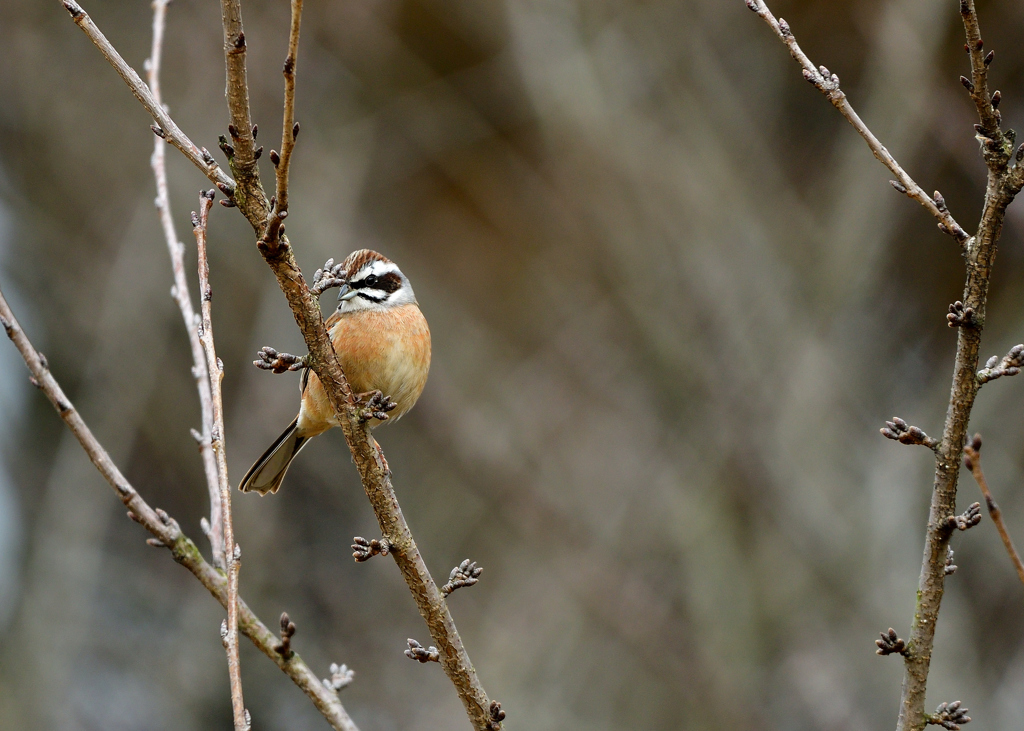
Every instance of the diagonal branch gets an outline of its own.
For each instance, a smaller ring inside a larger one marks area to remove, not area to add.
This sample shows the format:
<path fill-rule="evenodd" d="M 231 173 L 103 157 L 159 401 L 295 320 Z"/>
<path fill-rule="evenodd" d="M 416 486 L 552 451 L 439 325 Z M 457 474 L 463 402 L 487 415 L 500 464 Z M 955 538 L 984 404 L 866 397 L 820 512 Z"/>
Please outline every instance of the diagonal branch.
<path fill-rule="evenodd" d="M 228 607 L 227 581 L 223 574 L 205 560 L 196 546 L 181 530 L 177 523 L 162 510 L 152 508 L 127 481 L 66 396 L 43 360 L 21 328 L 0 290 L 0 325 L 22 355 L 33 380 L 52 403 L 93 464 L 129 510 L 129 517 L 143 525 L 161 545 L 168 547 L 174 559 L 190 571 L 222 606 Z M 296 652 L 287 660 L 275 651 L 277 639 L 239 597 L 239 628 L 261 652 L 275 662 L 311 700 L 336 731 L 359 731 L 341 704 L 336 692 L 321 682 Z"/>
<path fill-rule="evenodd" d="M 223 365 L 216 354 L 213 336 L 212 311 L 212 288 L 210 284 L 207 244 L 208 215 L 216 193 L 212 190 L 200 194 L 200 213 L 192 212 L 193 230 L 197 244 L 202 321 L 200 338 L 205 355 L 212 403 L 213 424 L 211 431 L 211 444 L 216 457 L 223 538 L 223 550 L 227 571 L 227 620 L 221 631 L 227 655 L 235 731 L 249 731 L 248 715 L 244 707 L 238 650 L 238 575 L 240 567 L 240 548 L 234 538 L 225 444 L 225 433 L 222 392 Z"/>
<path fill-rule="evenodd" d="M 192 373 L 196 383 L 200 401 L 202 433 L 195 432 L 204 467 L 210 500 L 210 518 L 208 536 L 211 543 L 214 566 L 225 567 L 223 551 L 223 531 L 220 509 L 220 495 L 216 459 L 213 453 L 211 442 L 213 415 L 208 371 L 197 328 L 199 320 L 193 308 L 184 266 L 184 244 L 178 240 L 170 207 L 165 161 L 165 145 L 158 136 L 154 141 L 154 148 L 151 160 L 157 191 L 156 204 L 171 260 L 174 281 L 172 295 L 180 309 L 188 337 L 193 360 Z M 147 80 L 156 104 L 162 109 L 162 103 L 159 83 L 166 12 L 170 0 L 153 0 L 153 38 L 151 54 L 146 63 Z"/>
<path fill-rule="evenodd" d="M 839 85 L 839 78 L 825 67 L 816 68 L 799 46 L 787 22 L 783 19 L 776 19 L 763 0 L 746 0 L 747 6 L 767 23 L 788 48 L 791 55 L 802 67 L 804 78 L 820 90 L 863 138 L 876 158 L 897 177 L 892 186 L 898 191 L 917 201 L 937 219 L 941 230 L 950 235 L 966 248 L 969 236 L 957 223 L 948 210 L 942 196 L 937 191 L 930 197 L 903 169 L 867 126 L 852 107 Z"/>
<path fill-rule="evenodd" d="M 133 69 L 129 66 L 101 32 L 89 16 L 75 0 L 61 0 L 74 21 L 89 38 L 122 78 L 133 94 L 159 125 L 154 131 L 178 149 L 212 181 L 220 187 L 233 189 L 235 185 L 231 177 L 227 175 L 205 149 L 198 148 L 177 126 L 163 107 Z"/>
<path fill-rule="evenodd" d="M 1019 579 L 1024 583 L 1024 565 L 1014 545 L 1003 520 L 1001 512 L 990 491 L 982 468 L 980 450 L 982 442 L 980 435 L 976 434 L 973 439 L 971 445 L 964 448 L 964 466 L 970 470 L 976 482 L 983 493 L 990 516 L 995 525 L 1006 550 L 1018 574 Z"/>
<path fill-rule="evenodd" d="M 299 130 L 299 126 L 294 119 L 295 78 L 302 7 L 303 0 L 291 0 L 291 21 L 289 41 L 289 51 L 283 66 L 285 84 L 281 151 L 279 155 L 271 150 L 271 160 L 276 168 L 276 187 L 275 196 L 271 203 L 272 209 L 264 239 L 272 245 L 276 244 L 283 229 L 283 222 L 288 214 L 288 202 L 290 164 L 292 153 Z"/>

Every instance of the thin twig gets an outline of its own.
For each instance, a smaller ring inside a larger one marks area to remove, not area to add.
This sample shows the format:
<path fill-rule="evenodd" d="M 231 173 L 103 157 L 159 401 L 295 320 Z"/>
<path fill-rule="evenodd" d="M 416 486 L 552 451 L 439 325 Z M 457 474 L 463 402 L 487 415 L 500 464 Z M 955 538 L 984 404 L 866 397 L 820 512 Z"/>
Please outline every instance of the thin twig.
<path fill-rule="evenodd" d="M 212 400 L 213 426 L 211 432 L 211 443 L 216 457 L 224 539 L 224 555 L 226 560 L 228 600 L 226 625 L 222 631 L 228 662 L 235 731 L 249 731 L 243 699 L 237 638 L 238 622 L 238 576 L 240 565 L 240 548 L 234 539 L 229 482 L 227 469 L 222 391 L 223 367 L 216 354 L 213 335 L 212 314 L 212 289 L 209 279 L 209 266 L 207 254 L 207 233 L 208 215 L 214 200 L 214 190 L 200 194 L 200 213 L 192 212 L 193 230 L 197 244 L 202 323 L 200 331 L 200 338 L 206 357 Z"/>
<path fill-rule="evenodd" d="M 265 227 L 268 209 L 267 199 L 261 185 L 255 149 L 255 141 L 250 112 L 246 65 L 246 41 L 243 27 L 240 0 L 221 0 L 222 21 L 227 82 L 226 95 L 230 119 L 229 131 L 234 152 L 230 160 L 230 164 L 237 183 L 233 199 L 242 212 L 253 225 Z"/>
<path fill-rule="evenodd" d="M 170 207 L 165 161 L 165 143 L 158 137 L 154 137 L 154 148 L 151 160 L 157 191 L 156 202 L 171 261 L 174 281 L 171 292 L 181 312 L 191 349 L 193 364 L 191 371 L 195 380 L 200 402 L 202 430 L 197 440 L 204 467 L 210 501 L 209 539 L 211 544 L 214 565 L 221 568 L 225 567 L 223 548 L 224 544 L 220 505 L 220 492 L 216 460 L 211 445 L 213 417 L 209 377 L 206 362 L 198 332 L 199 319 L 193 307 L 184 266 L 184 245 L 177 236 Z M 151 54 L 146 63 L 147 80 L 155 102 L 162 108 L 160 85 L 160 73 L 166 13 L 170 0 L 153 0 L 153 37 Z"/>
<path fill-rule="evenodd" d="M 276 183 L 275 198 L 264 239 L 272 246 L 277 244 L 282 224 L 288 213 L 288 203 L 290 161 L 299 129 L 294 117 L 295 77 L 303 0 L 291 0 L 291 19 L 288 54 L 283 66 L 283 72 L 285 83 L 281 150 L 279 157 L 275 152 L 271 151 L 271 159 L 276 168 Z"/>
<path fill-rule="evenodd" d="M 998 531 L 1001 539 L 1023 585 L 1024 583 L 1024 566 L 1004 523 L 1001 512 L 992 495 L 983 472 L 980 452 L 981 442 L 980 435 L 975 435 L 971 445 L 964 448 L 964 464 L 971 472 L 976 482 L 983 493 L 990 516 Z"/>
<path fill-rule="evenodd" d="M 969 84 L 965 84 L 976 106 L 982 129 L 978 132 L 984 132 L 984 136 L 1001 141 L 1002 136 L 1001 126 L 1001 115 L 997 110 L 998 100 L 994 103 L 989 94 L 987 74 L 994 55 L 990 50 L 990 56 L 986 58 L 977 15 L 975 8 L 974 0 L 960 0 L 960 10 L 965 28 L 966 41 L 965 48 L 970 56 L 972 77 Z"/>
<path fill-rule="evenodd" d="M 94 44 L 122 78 L 134 95 L 157 123 L 160 136 L 178 149 L 215 184 L 231 189 L 235 187 L 234 179 L 228 176 L 210 155 L 195 145 L 177 126 L 164 108 L 156 99 L 149 88 L 125 61 L 105 37 L 82 7 L 74 0 L 62 0 L 63 5 L 74 21 Z"/>
<path fill-rule="evenodd" d="M 775 18 L 763 0 L 746 0 L 747 6 L 766 22 L 789 49 L 791 56 L 802 66 L 803 76 L 824 94 L 863 138 L 876 158 L 897 177 L 893 186 L 900 192 L 917 201 L 937 219 L 941 230 L 950 235 L 966 248 L 968 244 L 968 234 L 957 223 L 946 207 L 944 200 L 937 190 L 934 196 L 929 196 L 904 170 L 858 115 L 839 86 L 839 78 L 824 67 L 816 68 L 799 46 L 786 20 Z"/>
<path fill-rule="evenodd" d="M 50 401 L 97 469 L 129 510 L 129 516 L 148 530 L 159 543 L 169 548 L 174 559 L 192 573 L 225 609 L 228 603 L 227 581 L 224 575 L 205 560 L 197 547 L 166 512 L 150 507 L 125 478 L 83 420 L 21 328 L 0 290 L 0 324 L 21 354 L 34 381 Z M 359 731 L 341 704 L 335 691 L 326 687 L 295 652 L 290 659 L 283 659 L 275 649 L 278 639 L 239 597 L 239 628 L 263 654 L 267 656 L 303 690 L 336 731 Z"/>

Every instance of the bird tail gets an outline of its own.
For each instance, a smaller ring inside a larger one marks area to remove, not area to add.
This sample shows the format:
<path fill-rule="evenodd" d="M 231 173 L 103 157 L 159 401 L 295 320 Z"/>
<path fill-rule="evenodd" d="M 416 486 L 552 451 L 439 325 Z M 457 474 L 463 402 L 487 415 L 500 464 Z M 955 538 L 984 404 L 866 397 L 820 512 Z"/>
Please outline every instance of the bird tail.
<path fill-rule="evenodd" d="M 280 486 L 292 461 L 311 437 L 298 436 L 296 418 L 246 473 L 239 486 L 240 490 L 244 492 L 256 491 L 263 495 L 269 492 L 276 493 Z"/>

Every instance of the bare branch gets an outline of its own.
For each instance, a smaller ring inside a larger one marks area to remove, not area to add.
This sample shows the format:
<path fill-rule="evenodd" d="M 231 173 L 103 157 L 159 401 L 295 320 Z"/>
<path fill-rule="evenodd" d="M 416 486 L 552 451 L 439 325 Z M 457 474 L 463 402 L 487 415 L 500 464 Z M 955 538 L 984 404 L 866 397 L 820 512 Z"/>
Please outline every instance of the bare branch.
<path fill-rule="evenodd" d="M 864 139 L 874 155 L 898 179 L 892 183 L 898 191 L 917 201 L 937 219 L 941 230 L 950 235 L 966 248 L 969 237 L 949 212 L 941 195 L 936 191 L 934 197 L 928 195 L 902 168 L 889 152 L 875 136 L 851 106 L 839 85 L 839 78 L 823 66 L 816 68 L 799 46 L 787 22 L 783 19 L 776 20 L 763 0 L 746 0 L 747 6 L 767 23 L 788 48 L 791 55 L 801 66 L 804 78 L 820 90 Z"/>
<path fill-rule="evenodd" d="M 177 523 L 164 511 L 150 507 L 127 481 L 81 417 L 50 372 L 41 354 L 36 351 L 18 323 L 0 290 L 0 324 L 21 354 L 34 381 L 50 401 L 97 469 L 128 509 L 128 516 L 145 527 L 162 545 L 168 547 L 175 561 L 189 570 L 222 606 L 228 606 L 227 580 L 224 575 L 205 560 L 197 547 L 180 529 Z M 333 690 L 324 686 L 296 652 L 287 661 L 276 652 L 277 638 L 239 597 L 239 628 L 263 654 L 267 656 L 300 687 L 336 731 L 358 731 Z"/>
<path fill-rule="evenodd" d="M 227 82 L 226 93 L 230 122 L 228 129 L 231 139 L 232 152 L 229 162 L 238 184 L 233 192 L 233 199 L 253 227 L 261 234 L 267 222 L 268 203 L 260 181 L 255 144 L 254 128 L 251 121 L 246 66 L 246 42 L 241 13 L 241 0 L 221 0 L 222 21 Z"/>
<path fill-rule="evenodd" d="M 989 66 L 994 58 L 994 51 L 984 55 L 984 43 L 982 39 L 974 0 L 960 0 L 960 11 L 964 25 L 966 37 L 965 49 L 969 55 L 971 66 L 971 80 L 961 76 L 961 81 L 969 93 L 977 109 L 980 121 L 976 129 L 982 144 L 982 152 L 990 171 L 998 173 L 1005 169 L 1012 153 L 1013 140 L 1001 131 L 1001 114 L 997 108 L 1001 99 L 1000 91 L 990 96 L 987 75 Z"/>
<path fill-rule="evenodd" d="M 203 463 L 210 500 L 210 513 L 209 530 L 205 532 L 210 539 L 214 565 L 221 568 L 225 567 L 223 547 L 223 529 L 220 514 L 220 493 L 216 461 L 211 444 L 211 433 L 213 421 L 212 402 L 207 365 L 198 333 L 199 319 L 193 308 L 184 265 L 184 244 L 178 240 L 170 207 L 165 161 L 165 145 L 158 136 L 155 140 L 151 162 L 157 189 L 156 204 L 171 260 L 174 283 L 171 293 L 181 311 L 193 358 L 192 374 L 195 380 L 200 402 L 202 430 L 197 441 Z M 155 103 L 162 109 L 162 102 L 159 83 L 166 12 L 170 0 L 153 0 L 153 35 L 151 55 L 146 64 L 147 78 Z"/>
<path fill-rule="evenodd" d="M 289 173 L 292 153 L 299 131 L 299 125 L 295 122 L 294 113 L 295 76 L 303 0 L 291 0 L 291 18 L 288 54 L 283 66 L 283 72 L 285 83 L 283 114 L 282 138 L 280 154 L 272 152 L 271 158 L 276 170 L 276 191 L 266 233 L 264 237 L 269 245 L 275 246 L 279 239 L 283 222 L 288 214 Z"/>
<path fill-rule="evenodd" d="M 995 502 L 982 469 L 980 450 L 982 443 L 980 435 L 976 433 L 971 444 L 964 449 L 964 466 L 971 472 L 985 499 L 989 514 L 998 531 L 1005 548 L 1022 584 L 1024 584 L 1024 564 L 1011 539 L 1002 517 L 1001 511 Z"/>
<path fill-rule="evenodd" d="M 234 539 L 230 491 L 226 459 L 224 418 L 222 394 L 223 367 L 216 354 L 213 335 L 212 312 L 212 290 L 209 279 L 209 266 L 207 254 L 207 232 L 208 216 L 216 193 L 211 190 L 200 194 L 200 214 L 192 213 L 193 229 L 197 244 L 202 320 L 200 338 L 206 358 L 212 401 L 213 426 L 211 432 L 211 444 L 216 457 L 227 576 L 228 599 L 227 618 L 224 633 L 224 643 L 227 653 L 235 731 L 247 731 L 242 690 L 237 638 L 238 622 L 238 576 L 240 565 L 240 547 Z"/>
<path fill-rule="evenodd" d="M 233 188 L 234 182 L 209 155 L 195 145 L 177 126 L 163 107 L 133 69 L 129 66 L 101 32 L 89 16 L 75 0 L 61 0 L 75 22 L 96 46 L 121 77 L 135 96 L 157 123 L 160 137 L 176 147 L 214 183 Z"/>

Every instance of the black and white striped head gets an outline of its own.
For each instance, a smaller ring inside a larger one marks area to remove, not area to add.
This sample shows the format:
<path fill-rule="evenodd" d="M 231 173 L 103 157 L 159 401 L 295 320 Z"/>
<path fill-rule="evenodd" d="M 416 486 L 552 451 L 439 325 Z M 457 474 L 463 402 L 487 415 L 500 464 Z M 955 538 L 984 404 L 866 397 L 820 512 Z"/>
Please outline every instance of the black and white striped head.
<path fill-rule="evenodd" d="M 346 274 L 346 282 L 340 289 L 338 311 L 345 312 L 372 309 L 383 309 L 417 302 L 414 293 L 408 280 L 395 263 L 375 251 L 364 249 L 351 253 L 343 263 Z"/>

